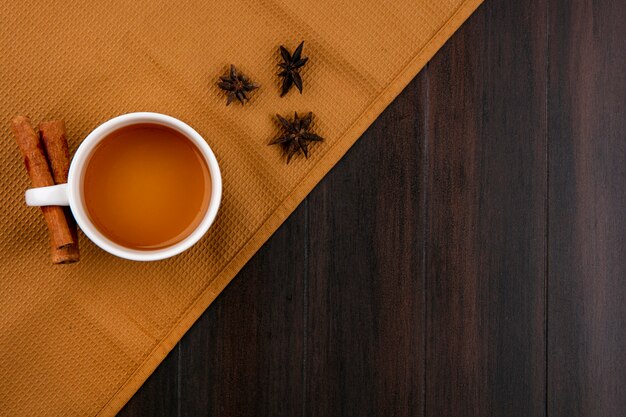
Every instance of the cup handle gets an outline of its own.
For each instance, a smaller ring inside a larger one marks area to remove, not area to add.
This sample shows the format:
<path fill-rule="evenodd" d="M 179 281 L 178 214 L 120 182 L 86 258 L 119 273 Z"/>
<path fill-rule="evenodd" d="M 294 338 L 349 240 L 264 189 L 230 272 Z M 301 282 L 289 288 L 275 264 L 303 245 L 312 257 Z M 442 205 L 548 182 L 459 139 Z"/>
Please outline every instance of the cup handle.
<path fill-rule="evenodd" d="M 57 185 L 28 189 L 25 194 L 26 204 L 29 206 L 69 206 L 68 189 L 68 184 L 59 184 Z"/>

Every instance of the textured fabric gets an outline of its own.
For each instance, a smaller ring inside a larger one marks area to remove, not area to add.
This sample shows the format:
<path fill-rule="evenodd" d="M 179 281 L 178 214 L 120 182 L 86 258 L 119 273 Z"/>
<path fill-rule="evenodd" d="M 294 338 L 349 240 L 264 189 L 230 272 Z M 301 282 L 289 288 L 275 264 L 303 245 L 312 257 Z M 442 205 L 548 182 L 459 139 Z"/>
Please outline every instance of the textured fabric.
<path fill-rule="evenodd" d="M 4 1 L 0 13 L 0 115 L 2 194 L 0 225 L 0 416 L 113 415 L 122 407 L 210 303 L 344 153 L 479 4 L 482 0 L 306 1 L 293 0 L 203 1 L 23 1 Z M 73 266 L 52 266 L 49 261 L 47 232 L 39 210 L 25 207 L 23 193 L 30 184 L 9 128 L 9 120 L 16 114 L 28 114 L 35 122 L 55 118 L 65 119 L 72 151 L 95 126 L 114 116 L 131 111 L 154 111 L 176 116 L 189 124 L 208 140 L 220 163 L 224 184 L 223 202 L 218 218 L 206 237 L 189 251 L 170 260 L 146 264 L 122 260 L 105 253 L 81 236 L 82 260 Z M 314 111 L 314 130 L 327 140 L 312 146 L 309 161 L 299 156 L 286 166 L 277 147 L 266 144 L 279 133 L 273 114 L 289 115 L 292 111 Z M 311 58 L 303 71 L 304 95 L 294 90 L 281 99 L 277 68 L 280 43 L 292 50 L 305 39 L 304 55 Z M 235 103 L 225 107 L 225 97 L 215 84 L 231 63 L 262 85 L 245 107 Z"/>

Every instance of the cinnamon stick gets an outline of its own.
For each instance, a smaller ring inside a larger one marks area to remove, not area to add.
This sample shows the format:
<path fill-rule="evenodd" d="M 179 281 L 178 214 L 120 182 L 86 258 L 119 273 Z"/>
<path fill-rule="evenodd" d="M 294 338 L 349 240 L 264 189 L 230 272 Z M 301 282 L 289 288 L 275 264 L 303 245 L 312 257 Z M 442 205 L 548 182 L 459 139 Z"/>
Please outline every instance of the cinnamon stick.
<path fill-rule="evenodd" d="M 67 183 L 70 163 L 69 152 L 66 136 L 65 125 L 63 120 L 54 120 L 39 123 L 39 129 L 40 135 L 47 155 L 51 170 L 53 179 L 56 184 Z"/>
<path fill-rule="evenodd" d="M 28 118 L 24 116 L 17 116 L 12 121 L 12 129 L 17 143 L 22 153 L 25 165 L 33 186 L 40 187 L 54 185 L 54 183 L 39 137 L 35 132 Z M 62 248 L 74 243 L 65 215 L 62 208 L 58 206 L 41 207 L 48 229 L 52 248 Z"/>
<path fill-rule="evenodd" d="M 39 123 L 39 133 L 45 149 L 55 184 L 67 183 L 70 164 L 69 150 L 66 135 L 65 125 L 62 119 Z M 68 207 L 64 207 L 64 212 L 74 243 L 62 248 L 51 248 L 52 263 L 73 263 L 79 260 L 79 253 L 77 227 L 75 220 Z"/>

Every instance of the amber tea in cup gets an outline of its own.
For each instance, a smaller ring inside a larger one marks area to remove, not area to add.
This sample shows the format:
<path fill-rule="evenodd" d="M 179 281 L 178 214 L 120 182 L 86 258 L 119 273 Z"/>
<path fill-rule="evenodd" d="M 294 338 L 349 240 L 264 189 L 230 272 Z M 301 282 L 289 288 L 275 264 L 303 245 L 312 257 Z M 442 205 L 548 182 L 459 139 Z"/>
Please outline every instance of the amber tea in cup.
<path fill-rule="evenodd" d="M 151 250 L 165 248 L 181 241 L 197 228 L 207 211 L 211 194 L 211 179 L 209 169 L 203 155 L 195 144 L 180 132 L 163 125 L 144 123 L 122 127 L 112 132 L 102 139 L 92 151 L 86 164 L 83 180 L 83 198 L 88 216 L 95 227 L 107 238 L 118 245 L 137 250 Z"/>

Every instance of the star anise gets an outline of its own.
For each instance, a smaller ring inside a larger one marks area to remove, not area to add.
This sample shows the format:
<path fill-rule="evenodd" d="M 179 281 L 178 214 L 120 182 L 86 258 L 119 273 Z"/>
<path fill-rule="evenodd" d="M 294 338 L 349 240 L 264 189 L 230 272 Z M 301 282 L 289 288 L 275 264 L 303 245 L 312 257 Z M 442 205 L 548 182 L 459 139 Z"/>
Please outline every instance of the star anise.
<path fill-rule="evenodd" d="M 284 129 L 283 134 L 271 142 L 270 145 L 280 145 L 286 158 L 288 164 L 296 153 L 301 152 L 308 158 L 308 146 L 310 142 L 320 142 L 324 140 L 322 137 L 309 131 L 311 124 L 313 115 L 311 111 L 305 117 L 299 117 L 296 111 L 294 114 L 294 119 L 290 121 L 277 114 L 276 117 Z"/>
<path fill-rule="evenodd" d="M 221 82 L 218 82 L 218 86 L 227 93 L 227 106 L 236 98 L 243 105 L 248 99 L 249 101 L 248 93 L 260 87 L 259 84 L 251 81 L 244 75 L 242 73 L 238 72 L 234 65 L 231 65 L 228 75 L 222 76 L 220 78 Z"/>
<path fill-rule="evenodd" d="M 293 84 L 295 84 L 301 94 L 303 89 L 302 80 L 299 71 L 305 65 L 308 60 L 308 57 L 301 57 L 304 41 L 302 41 L 291 56 L 290 52 L 283 46 L 280 46 L 280 51 L 283 61 L 279 66 L 282 70 L 278 75 L 283 78 L 281 97 L 285 95 L 289 91 Z"/>

